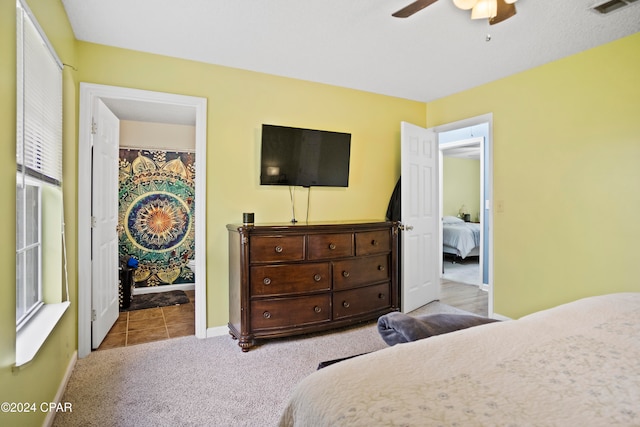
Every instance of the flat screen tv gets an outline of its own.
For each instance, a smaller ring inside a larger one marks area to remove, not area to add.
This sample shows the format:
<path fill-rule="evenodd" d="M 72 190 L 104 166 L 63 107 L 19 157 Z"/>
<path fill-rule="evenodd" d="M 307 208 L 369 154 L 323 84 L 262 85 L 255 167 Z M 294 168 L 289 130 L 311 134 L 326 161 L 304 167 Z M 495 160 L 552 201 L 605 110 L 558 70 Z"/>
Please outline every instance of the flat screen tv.
<path fill-rule="evenodd" d="M 263 124 L 261 142 L 261 164 L 260 185 L 280 185 L 309 187 L 313 186 L 348 187 L 351 134 L 345 133 Z"/>

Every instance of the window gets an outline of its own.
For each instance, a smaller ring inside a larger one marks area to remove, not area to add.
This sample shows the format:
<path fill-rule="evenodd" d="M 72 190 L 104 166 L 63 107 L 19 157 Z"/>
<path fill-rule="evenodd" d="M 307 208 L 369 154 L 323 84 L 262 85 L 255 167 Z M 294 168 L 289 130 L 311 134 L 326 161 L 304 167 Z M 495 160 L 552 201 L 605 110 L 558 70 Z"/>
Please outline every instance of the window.
<path fill-rule="evenodd" d="M 16 237 L 16 322 L 19 329 L 28 318 L 42 305 L 41 268 L 42 249 L 40 216 L 41 212 L 41 194 L 39 185 L 33 185 L 25 180 L 21 183 L 22 176 L 18 176 L 18 183 L 16 191 L 16 201 L 17 219 L 16 228 L 17 232 Z"/>
<path fill-rule="evenodd" d="M 62 65 L 24 0 L 16 0 L 17 49 L 16 98 L 16 162 L 17 166 L 16 191 L 16 367 L 25 364 L 33 358 L 70 303 L 62 303 L 63 283 L 62 267 L 63 263 L 62 164 Z"/>

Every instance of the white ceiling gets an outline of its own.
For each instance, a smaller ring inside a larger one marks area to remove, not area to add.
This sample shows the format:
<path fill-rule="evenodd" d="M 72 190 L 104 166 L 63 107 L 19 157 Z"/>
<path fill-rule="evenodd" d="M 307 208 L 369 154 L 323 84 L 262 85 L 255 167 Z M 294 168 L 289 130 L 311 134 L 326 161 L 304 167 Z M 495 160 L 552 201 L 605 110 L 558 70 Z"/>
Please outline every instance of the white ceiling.
<path fill-rule="evenodd" d="M 413 1 L 409 0 L 142 0 L 62 0 L 77 39 L 90 42 L 351 88 L 418 101 L 427 102 L 559 59 L 640 31 L 640 0 L 604 17 L 589 9 L 605 0 L 519 0 L 516 4 L 518 12 L 513 18 L 491 27 L 486 20 L 471 21 L 470 12 L 457 9 L 450 0 L 441 0 L 406 19 L 391 17 L 392 13 Z"/>

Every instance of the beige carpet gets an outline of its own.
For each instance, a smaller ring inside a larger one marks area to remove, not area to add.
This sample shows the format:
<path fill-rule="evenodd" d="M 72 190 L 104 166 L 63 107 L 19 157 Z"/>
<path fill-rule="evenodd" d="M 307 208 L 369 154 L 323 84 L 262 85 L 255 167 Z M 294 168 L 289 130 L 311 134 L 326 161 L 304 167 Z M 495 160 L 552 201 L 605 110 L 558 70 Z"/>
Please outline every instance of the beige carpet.
<path fill-rule="evenodd" d="M 453 263 L 448 260 L 444 261 L 444 272 L 442 276 L 443 279 L 455 282 L 479 286 L 481 281 L 480 276 L 480 267 L 477 259 L 472 259 L 466 258 L 468 259 Z"/>
<path fill-rule="evenodd" d="M 291 390 L 301 379 L 315 371 L 319 362 L 387 348 L 377 331 L 376 321 L 337 331 L 261 342 L 245 354 L 228 335 L 201 340 L 192 336 L 121 348 L 94 352 L 77 362 L 62 401 L 73 403 L 73 413 L 58 413 L 53 426 L 275 426 Z M 448 312 L 465 312 L 438 302 L 433 302 L 411 313 L 415 315 Z"/>

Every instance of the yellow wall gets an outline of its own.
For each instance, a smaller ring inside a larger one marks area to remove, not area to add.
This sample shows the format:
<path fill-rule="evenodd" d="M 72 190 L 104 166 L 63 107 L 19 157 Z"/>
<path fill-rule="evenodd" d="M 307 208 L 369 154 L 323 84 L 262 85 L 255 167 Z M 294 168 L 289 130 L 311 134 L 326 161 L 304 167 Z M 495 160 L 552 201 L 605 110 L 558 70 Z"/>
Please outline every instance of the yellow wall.
<path fill-rule="evenodd" d="M 228 320 L 228 261 L 226 224 L 241 222 L 242 212 L 255 212 L 256 222 L 286 222 L 292 219 L 288 187 L 259 186 L 260 134 L 263 123 L 347 132 L 352 134 L 350 179 L 348 188 L 312 188 L 311 193 L 309 220 L 314 221 L 360 219 L 383 219 L 392 190 L 399 174 L 399 123 L 403 120 L 425 126 L 426 106 L 422 103 L 303 81 L 285 78 L 80 42 L 78 46 L 80 60 L 79 81 L 203 97 L 208 99 L 207 141 L 207 327 L 225 326 Z M 296 192 L 296 217 L 305 218 L 307 190 L 298 188 Z"/>
<path fill-rule="evenodd" d="M 494 213 L 495 256 L 494 260 L 495 312 L 511 317 L 516 317 L 585 296 L 622 291 L 640 291 L 637 268 L 640 233 L 640 144 L 640 32 L 615 42 L 467 91 L 428 104 L 428 125 L 433 126 L 493 112 L 494 201 L 503 205 L 503 211 Z"/>
<path fill-rule="evenodd" d="M 448 157 L 444 157 L 442 174 L 443 178 L 443 215 L 448 216 L 458 216 L 463 205 L 465 213 L 471 214 L 471 221 L 475 221 L 479 218 L 480 202 L 480 161 L 478 160 Z"/>
<path fill-rule="evenodd" d="M 77 84 L 82 81 L 197 96 L 208 98 L 207 209 L 208 327 L 220 326 L 227 322 L 227 223 L 239 221 L 242 211 L 255 211 L 258 222 L 287 221 L 290 217 L 288 189 L 258 186 L 259 135 L 262 122 L 349 132 L 353 134 L 350 185 L 347 189 L 312 189 L 310 220 L 382 218 L 399 171 L 399 121 L 432 126 L 492 112 L 494 119 L 494 194 L 505 210 L 495 214 L 495 309 L 511 318 L 583 296 L 615 291 L 640 290 L 634 269 L 637 253 L 634 243 L 640 238 L 640 222 L 634 220 L 640 210 L 640 124 L 637 120 L 640 106 L 640 34 L 459 94 L 425 104 L 329 86 L 74 41 L 73 35 L 60 1 L 27 0 L 62 60 L 78 69 L 64 68 L 64 200 L 72 305 L 33 363 L 17 373 L 11 372 L 15 343 L 15 280 L 4 280 L 0 296 L 0 401 L 45 402 L 53 398 L 77 344 L 76 200 L 77 192 Z M 0 191 L 10 200 L 15 194 L 15 1 L 0 0 L 0 51 L 5 53 L 0 64 L 0 136 L 4 152 L 0 159 Z M 0 207 L 0 217 L 8 241 L 0 247 L 0 263 L 7 279 L 15 278 L 15 205 L 7 202 Z M 0 425 L 40 425 L 46 414 L 36 413 L 18 417 L 0 413 Z M 297 191 L 297 217 L 305 216 L 306 190 Z"/>
<path fill-rule="evenodd" d="M 77 125 L 76 118 L 76 85 L 71 68 L 65 68 L 63 75 L 64 86 L 63 125 L 63 135 L 65 152 L 63 161 L 65 218 L 67 225 L 68 254 L 70 278 L 70 295 L 72 304 L 42 348 L 34 361 L 17 372 L 12 372 L 11 367 L 15 361 L 15 205 L 15 182 L 16 166 L 15 162 L 16 130 L 16 14 L 15 0 L 0 0 L 0 51 L 2 55 L 0 66 L 0 144 L 3 150 L 0 156 L 0 192 L 5 198 L 5 203 L 0 204 L 0 222 L 3 226 L 4 245 L 0 245 L 0 268 L 4 274 L 0 292 L 0 402 L 27 402 L 39 404 L 53 400 L 77 346 L 76 308 L 76 273 L 75 220 L 76 170 L 75 137 Z M 57 1 L 43 0 L 28 0 L 28 4 L 46 33 L 61 60 L 72 65 L 76 59 L 74 36 L 61 3 Z M 0 412 L 0 425 L 41 426 L 46 414 L 38 411 L 32 413 L 12 414 Z"/>

